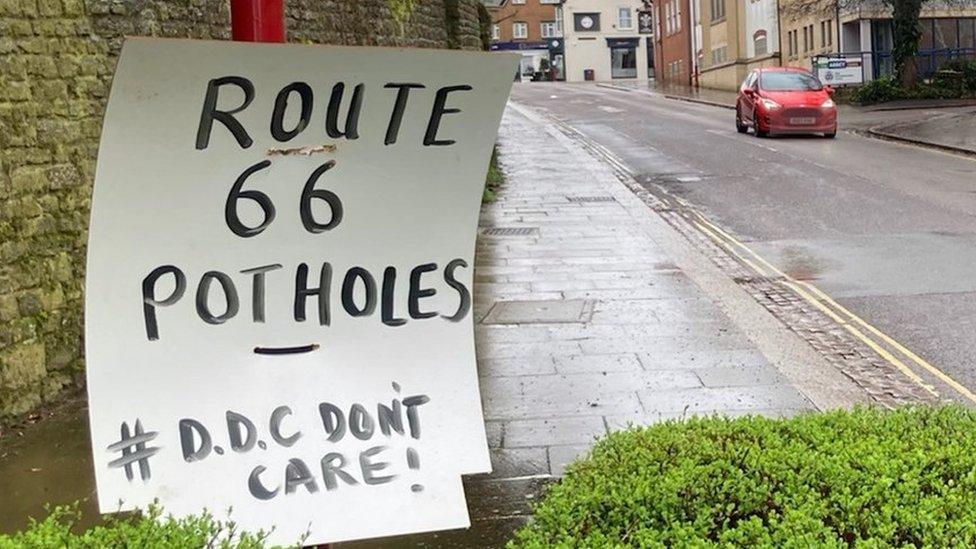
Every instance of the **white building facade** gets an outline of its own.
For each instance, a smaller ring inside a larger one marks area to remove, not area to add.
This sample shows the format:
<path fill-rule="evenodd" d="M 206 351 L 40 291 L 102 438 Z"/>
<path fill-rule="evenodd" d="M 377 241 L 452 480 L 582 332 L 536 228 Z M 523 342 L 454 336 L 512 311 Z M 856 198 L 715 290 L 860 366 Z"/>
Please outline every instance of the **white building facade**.
<path fill-rule="evenodd" d="M 589 80 L 603 81 L 626 80 L 646 81 L 649 76 L 649 49 L 653 43 L 650 36 L 639 33 L 638 14 L 643 8 L 642 0 L 564 0 L 556 20 L 563 24 L 565 79 L 570 82 Z"/>

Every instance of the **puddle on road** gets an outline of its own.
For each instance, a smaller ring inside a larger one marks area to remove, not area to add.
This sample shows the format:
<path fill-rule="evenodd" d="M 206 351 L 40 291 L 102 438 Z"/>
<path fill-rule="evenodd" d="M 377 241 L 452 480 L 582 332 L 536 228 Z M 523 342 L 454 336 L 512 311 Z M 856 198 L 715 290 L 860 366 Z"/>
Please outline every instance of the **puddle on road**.
<path fill-rule="evenodd" d="M 36 424 L 4 432 L 0 440 L 0 533 L 12 533 L 27 528 L 30 516 L 41 520 L 47 515 L 44 506 L 68 504 L 78 501 L 83 517 L 78 526 L 83 528 L 99 522 L 99 516 L 96 508 L 94 476 L 91 458 L 87 414 L 87 407 L 81 398 L 65 405 Z"/>
<path fill-rule="evenodd" d="M 810 281 L 818 279 L 826 267 L 825 263 L 817 257 L 809 250 L 805 248 L 797 246 L 790 246 L 783 249 L 781 254 L 784 267 L 783 272 L 794 279 L 801 281 Z"/>

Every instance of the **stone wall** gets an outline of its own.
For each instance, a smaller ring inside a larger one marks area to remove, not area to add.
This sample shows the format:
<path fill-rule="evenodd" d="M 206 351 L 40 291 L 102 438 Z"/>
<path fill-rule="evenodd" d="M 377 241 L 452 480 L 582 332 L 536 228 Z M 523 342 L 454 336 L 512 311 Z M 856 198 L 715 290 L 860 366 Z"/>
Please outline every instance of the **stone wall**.
<path fill-rule="evenodd" d="M 83 296 L 86 235 L 91 189 L 102 115 L 122 37 L 128 35 L 225 39 L 229 36 L 229 4 L 224 0 L 0 0 L 0 423 L 55 399 L 65 390 L 83 383 Z M 481 49 L 477 0 L 285 0 L 289 41 L 315 43 Z"/>

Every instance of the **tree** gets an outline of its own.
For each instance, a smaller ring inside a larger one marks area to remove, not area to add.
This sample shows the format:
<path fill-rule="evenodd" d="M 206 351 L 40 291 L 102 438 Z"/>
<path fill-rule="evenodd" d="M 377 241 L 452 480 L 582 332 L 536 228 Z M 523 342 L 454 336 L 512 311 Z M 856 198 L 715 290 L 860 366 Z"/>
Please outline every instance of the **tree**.
<path fill-rule="evenodd" d="M 892 8 L 892 56 L 897 77 L 903 88 L 912 90 L 917 84 L 917 68 L 915 56 L 918 52 L 918 48 L 921 32 L 919 21 L 922 5 L 925 0 L 884 0 Z"/>
<path fill-rule="evenodd" d="M 880 10 L 890 10 L 892 18 L 892 49 L 891 53 L 896 77 L 903 88 L 912 89 L 916 87 L 918 70 L 916 63 L 916 57 L 921 36 L 920 20 L 921 10 L 926 3 L 938 3 L 939 7 L 950 8 L 974 4 L 974 0 L 780 0 L 780 14 L 795 19 L 812 15 L 821 15 L 832 18 L 835 13 L 866 9 L 871 11 Z"/>

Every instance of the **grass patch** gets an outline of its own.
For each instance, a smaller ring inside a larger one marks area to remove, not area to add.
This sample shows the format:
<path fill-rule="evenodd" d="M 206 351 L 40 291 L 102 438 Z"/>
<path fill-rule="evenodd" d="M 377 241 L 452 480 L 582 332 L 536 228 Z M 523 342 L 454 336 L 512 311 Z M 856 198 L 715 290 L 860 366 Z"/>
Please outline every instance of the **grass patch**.
<path fill-rule="evenodd" d="M 108 518 L 106 523 L 81 532 L 73 532 L 73 526 L 81 518 L 76 506 L 60 506 L 53 509 L 43 521 L 33 521 L 25 531 L 10 535 L 0 535 L 0 549 L 45 549 L 49 548 L 94 549 L 150 548 L 157 549 L 215 548 L 226 549 L 259 549 L 265 547 L 266 532 L 248 533 L 239 531 L 236 524 L 231 520 L 221 521 L 208 514 L 185 518 L 164 517 L 160 508 L 153 505 L 143 514 L 114 515 Z M 302 544 L 297 540 L 296 547 Z"/>
<path fill-rule="evenodd" d="M 498 155 L 497 146 L 493 150 L 487 174 L 482 203 L 489 203 L 494 201 L 498 190 L 505 183 L 505 178 L 503 173 L 498 166 Z"/>
<path fill-rule="evenodd" d="M 871 409 L 811 414 L 781 420 L 753 417 L 730 419 L 714 417 L 666 423 L 614 433 L 598 443 L 586 458 L 571 465 L 565 478 L 551 488 L 535 509 L 535 520 L 518 532 L 509 547 L 976 547 L 976 411 L 957 407 L 918 407 L 886 411 Z"/>

